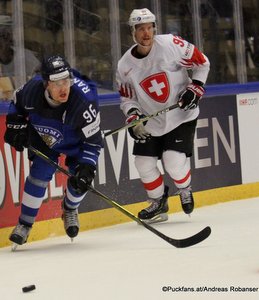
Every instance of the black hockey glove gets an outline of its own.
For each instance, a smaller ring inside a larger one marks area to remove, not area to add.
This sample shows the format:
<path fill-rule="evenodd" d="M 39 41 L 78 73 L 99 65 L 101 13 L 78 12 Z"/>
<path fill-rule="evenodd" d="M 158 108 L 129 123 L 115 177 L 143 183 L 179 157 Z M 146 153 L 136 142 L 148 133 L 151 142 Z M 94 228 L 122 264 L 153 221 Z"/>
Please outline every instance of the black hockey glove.
<path fill-rule="evenodd" d="M 15 114 L 10 114 L 6 116 L 6 131 L 4 137 L 5 142 L 9 144 L 14 147 L 17 151 L 22 152 L 24 149 L 24 147 L 28 147 L 30 143 L 29 142 L 28 123 L 26 119 L 21 115 Z"/>
<path fill-rule="evenodd" d="M 87 164 L 80 164 L 78 165 L 77 165 L 74 176 L 72 176 L 68 179 L 69 183 L 76 192 L 78 194 L 84 194 L 88 189 L 88 188 L 91 184 L 95 176 L 95 173 L 96 169 L 94 166 Z"/>
<path fill-rule="evenodd" d="M 128 130 L 132 138 L 137 142 L 145 143 L 150 137 L 151 135 L 145 128 L 147 121 L 143 122 L 141 122 L 137 125 L 128 128 Z M 131 109 L 128 113 L 128 117 L 126 120 L 126 124 L 129 124 L 134 121 L 145 117 L 145 115 L 140 113 L 137 109 L 134 109 L 132 112 Z"/>
<path fill-rule="evenodd" d="M 203 87 L 202 86 L 195 83 L 191 83 L 187 86 L 186 90 L 181 93 L 179 97 L 178 103 L 180 108 L 186 111 L 187 110 L 193 109 L 197 107 L 200 99 L 203 95 L 205 91 Z"/>

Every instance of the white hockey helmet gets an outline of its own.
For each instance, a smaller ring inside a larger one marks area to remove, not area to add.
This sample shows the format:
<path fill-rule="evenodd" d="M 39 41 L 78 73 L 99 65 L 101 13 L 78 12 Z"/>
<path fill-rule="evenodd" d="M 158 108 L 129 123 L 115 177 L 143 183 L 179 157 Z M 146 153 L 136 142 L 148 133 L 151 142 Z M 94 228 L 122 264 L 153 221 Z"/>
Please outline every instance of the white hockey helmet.
<path fill-rule="evenodd" d="M 141 24 L 149 23 L 153 23 L 154 31 L 155 35 L 156 33 L 157 28 L 156 25 L 156 18 L 154 14 L 148 9 L 146 8 L 142 8 L 144 9 L 135 9 L 131 12 L 128 23 L 131 29 L 132 36 L 135 43 L 137 43 L 135 36 L 136 25 Z"/>
<path fill-rule="evenodd" d="M 146 8 L 142 8 L 144 9 L 134 9 L 130 15 L 128 25 L 135 28 L 135 25 L 147 23 L 154 23 L 156 22 L 156 18 L 154 14 L 148 9 Z"/>

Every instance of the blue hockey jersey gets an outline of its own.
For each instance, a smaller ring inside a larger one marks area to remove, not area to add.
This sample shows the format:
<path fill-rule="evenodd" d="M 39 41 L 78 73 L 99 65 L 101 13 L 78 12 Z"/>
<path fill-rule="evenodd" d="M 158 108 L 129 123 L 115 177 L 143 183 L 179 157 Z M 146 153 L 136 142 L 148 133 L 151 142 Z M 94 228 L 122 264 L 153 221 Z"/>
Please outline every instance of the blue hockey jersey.
<path fill-rule="evenodd" d="M 74 77 L 74 83 L 71 87 L 68 101 L 56 107 L 51 107 L 46 100 L 44 93 L 45 89 L 41 76 L 37 75 L 16 91 L 14 99 L 10 106 L 9 113 L 18 113 L 24 115 L 31 125 L 31 128 L 37 133 L 32 135 L 31 142 L 37 149 L 42 142 L 55 152 L 59 154 L 61 153 L 74 158 L 80 163 L 87 163 L 92 165 L 96 165 L 102 145 L 102 137 L 100 129 L 100 115 L 97 92 L 95 84 L 91 81 L 86 81 L 79 77 Z"/>

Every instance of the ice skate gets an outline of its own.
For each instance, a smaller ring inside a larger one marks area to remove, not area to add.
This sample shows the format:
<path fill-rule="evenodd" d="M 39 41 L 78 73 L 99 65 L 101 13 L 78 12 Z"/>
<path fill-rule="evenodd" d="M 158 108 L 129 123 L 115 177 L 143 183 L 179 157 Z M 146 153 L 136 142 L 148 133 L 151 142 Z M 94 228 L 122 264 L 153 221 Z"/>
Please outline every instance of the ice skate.
<path fill-rule="evenodd" d="M 21 245 L 27 242 L 28 237 L 30 232 L 32 228 L 28 226 L 18 223 L 14 229 L 13 230 L 9 237 L 9 239 L 12 243 L 13 241 L 12 247 L 12 251 L 15 251 L 19 244 L 20 245 Z"/>
<path fill-rule="evenodd" d="M 77 236 L 79 231 L 79 225 L 78 214 L 78 210 L 76 209 L 69 209 L 64 207 L 64 200 L 62 203 L 62 211 L 63 209 L 62 219 L 64 223 L 64 228 L 66 232 L 67 235 L 71 238 L 71 242 L 73 242 L 73 238 Z"/>
<path fill-rule="evenodd" d="M 154 223 L 162 222 L 168 220 L 168 215 L 167 213 L 169 209 L 168 204 L 168 190 L 169 190 L 168 186 L 165 186 L 165 188 L 164 195 L 159 199 L 152 199 L 148 201 L 152 203 L 151 204 L 150 206 L 142 210 L 138 213 L 138 217 L 142 220 L 149 224 Z"/>
<path fill-rule="evenodd" d="M 187 214 L 191 214 L 194 208 L 194 200 L 193 198 L 191 186 L 188 186 L 188 187 L 177 190 L 179 191 L 176 194 L 180 195 L 180 198 L 183 211 Z"/>

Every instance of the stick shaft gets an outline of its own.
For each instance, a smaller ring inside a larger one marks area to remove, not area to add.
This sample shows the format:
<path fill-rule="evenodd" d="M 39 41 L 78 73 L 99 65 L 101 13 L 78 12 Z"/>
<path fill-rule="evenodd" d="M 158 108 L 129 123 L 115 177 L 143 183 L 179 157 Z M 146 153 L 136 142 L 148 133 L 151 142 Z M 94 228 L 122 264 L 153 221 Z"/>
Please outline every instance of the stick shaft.
<path fill-rule="evenodd" d="M 112 135 L 119 132 L 119 131 L 130 128 L 131 127 L 135 126 L 139 124 L 147 121 L 157 116 L 165 113 L 179 107 L 179 105 L 177 104 L 175 104 L 168 107 L 156 112 L 152 114 L 139 119 L 132 122 L 123 126 L 110 131 L 104 134 L 105 137 Z"/>
<path fill-rule="evenodd" d="M 28 148 L 30 150 L 38 156 L 45 160 L 46 161 L 60 171 L 66 175 L 70 177 L 71 176 L 73 175 L 67 170 L 63 168 L 57 163 L 51 159 L 46 155 L 32 146 L 30 144 Z"/>

